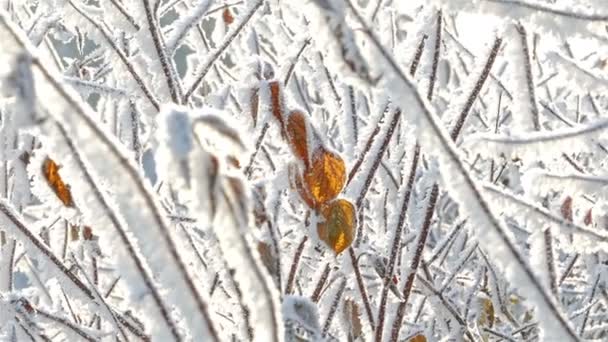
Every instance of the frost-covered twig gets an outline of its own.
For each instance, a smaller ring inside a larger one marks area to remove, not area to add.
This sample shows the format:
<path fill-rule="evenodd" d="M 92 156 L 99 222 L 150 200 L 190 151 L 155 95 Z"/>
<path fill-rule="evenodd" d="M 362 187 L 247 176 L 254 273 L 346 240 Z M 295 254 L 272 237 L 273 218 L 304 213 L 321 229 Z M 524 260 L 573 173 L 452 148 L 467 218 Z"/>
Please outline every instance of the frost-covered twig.
<path fill-rule="evenodd" d="M 38 253 L 48 260 L 54 269 L 63 281 L 64 286 L 76 289 L 76 291 L 86 299 L 93 300 L 94 297 L 90 289 L 65 266 L 43 242 L 35 235 L 31 231 L 25 224 L 19 214 L 14 211 L 10 204 L 3 199 L 0 199 L 0 208 L 1 218 L 3 222 L 3 226 L 9 229 L 9 234 L 14 237 L 22 243 Z M 0 20 L 4 19 L 2 16 Z"/>
<path fill-rule="evenodd" d="M 129 14 L 127 8 L 119 1 L 121 0 L 110 0 L 112 3 L 127 20 L 133 27 L 136 31 L 139 31 L 140 27 L 131 14 Z"/>
<path fill-rule="evenodd" d="M 153 11 L 150 1 L 152 0 L 142 0 L 149 31 L 164 74 L 171 98 L 173 102 L 179 104 L 181 100 L 182 95 L 176 68 L 172 59 L 170 59 L 171 53 L 166 49 L 159 22 L 155 11 Z M 161 2 L 157 0 L 157 5 Z"/>
<path fill-rule="evenodd" d="M 535 11 L 548 13 L 549 14 L 577 19 L 587 21 L 599 21 L 601 22 L 608 21 L 608 14 L 603 14 L 595 12 L 586 12 L 582 10 L 578 11 L 572 11 L 567 9 L 531 1 L 515 0 L 484 0 L 482 1 L 493 2 L 511 6 L 524 8 Z M 580 5 L 576 7 L 581 7 Z"/>
<path fill-rule="evenodd" d="M 206 60 L 201 65 L 198 75 L 193 83 L 184 94 L 183 103 L 189 103 L 190 98 L 200 85 L 213 64 L 219 58 L 232 42 L 235 38 L 243 29 L 251 19 L 256 12 L 263 4 L 265 0 L 257 0 L 242 16 L 242 21 L 236 25 L 236 27 L 229 32 L 224 39 L 214 51 L 210 52 Z"/>
<path fill-rule="evenodd" d="M 417 142 L 414 148 L 412 161 L 404 191 L 403 201 L 400 210 L 398 219 L 389 254 L 389 261 L 386 270 L 381 293 L 378 317 L 378 325 L 376 329 L 375 336 L 375 341 L 381 341 L 384 330 L 384 326 L 389 286 L 394 270 L 398 255 L 401 250 L 401 240 L 405 223 L 406 215 L 410 202 L 410 197 L 414 188 L 414 182 L 418 166 L 420 155 L 420 146 Z M 427 98 L 430 100 L 433 94 L 434 81 L 438 66 L 439 55 L 441 40 L 435 38 L 435 42 L 431 75 L 431 80 L 427 94 Z M 427 36 L 423 36 L 410 67 L 410 75 L 414 76 L 416 72 L 425 42 Z M 440 37 L 440 31 L 442 27 L 442 16 L 440 11 L 437 16 L 437 37 Z"/>
<path fill-rule="evenodd" d="M 118 209 L 112 203 L 107 194 L 102 191 L 99 182 L 92 173 L 90 165 L 83 159 L 79 150 L 70 137 L 61 123 L 55 123 L 56 126 L 65 143 L 70 151 L 88 184 L 90 184 L 91 191 L 94 195 L 117 232 L 129 255 L 133 262 L 138 273 L 151 295 L 164 322 L 171 332 L 175 340 L 180 340 L 181 336 L 174 321 L 170 316 L 170 310 L 168 306 L 162 298 L 158 287 L 155 283 L 152 275 L 146 264 L 144 257 L 138 252 L 129 234 L 125 223 L 118 213 Z"/>
<path fill-rule="evenodd" d="M 154 107 L 158 110 L 160 106 L 159 102 L 155 95 L 151 91 L 137 72 L 133 64 L 129 60 L 125 53 L 118 47 L 105 27 L 92 17 L 86 12 L 73 2 L 73 0 L 69 0 L 72 7 L 81 15 L 98 29 L 102 34 L 106 41 L 118 56 L 143 93 Z"/>
<path fill-rule="evenodd" d="M 471 146 L 483 155 L 496 155 L 502 153 L 506 155 L 519 154 L 520 157 L 524 158 L 532 154 L 536 157 L 548 158 L 563 153 L 561 147 L 553 148 L 565 143 L 569 144 L 569 151 L 588 149 L 588 143 L 583 140 L 591 140 L 601 134 L 608 126 L 608 119 L 600 119 L 588 125 L 583 125 L 570 129 L 563 129 L 547 132 L 529 133 L 509 136 L 481 134 L 472 136 L 464 143 Z M 541 150 L 543 153 L 536 153 Z"/>
<path fill-rule="evenodd" d="M 167 49 L 171 56 L 179 46 L 192 27 L 198 24 L 198 23 L 208 10 L 214 0 L 202 0 L 194 7 L 188 15 L 180 19 L 178 23 L 176 23 L 172 33 L 167 42 Z"/>
<path fill-rule="evenodd" d="M 504 246 L 510 260 L 512 260 L 523 276 L 526 289 L 536 300 L 536 304 L 539 305 L 549 313 L 550 318 L 542 320 L 545 325 L 545 333 L 549 335 L 557 334 L 577 342 L 579 338 L 531 269 L 529 265 L 518 251 L 512 240 L 506 233 L 506 229 L 503 225 L 494 215 L 476 183 L 466 169 L 455 145 L 444 128 L 443 128 L 434 112 L 420 95 L 411 79 L 403 72 L 372 31 L 368 29 L 365 32 L 375 48 L 380 52 L 389 70 L 395 75 L 400 92 L 406 91 L 409 95 L 410 105 L 414 105 L 419 116 L 419 127 L 433 136 L 427 139 L 426 146 L 433 146 L 439 153 L 443 171 L 458 179 L 454 180 L 458 190 L 451 192 L 463 206 L 473 213 L 478 225 L 492 228 L 491 234 L 485 234 L 489 241 L 494 239 Z M 350 0 L 348 4 L 360 25 L 367 26 L 364 20 L 360 15 Z M 452 134 L 452 138 L 459 134 Z M 401 329 L 399 325 L 397 331 Z"/>
<path fill-rule="evenodd" d="M 531 55 L 529 50 L 528 43 L 527 33 L 525 28 L 521 23 L 516 27 L 519 34 L 522 48 L 522 52 L 524 60 L 524 64 L 526 79 L 526 84 L 528 88 L 528 94 L 532 116 L 533 125 L 535 130 L 538 131 L 541 129 L 540 122 L 538 106 L 536 97 L 535 92 L 535 84 L 533 75 L 532 70 Z"/>

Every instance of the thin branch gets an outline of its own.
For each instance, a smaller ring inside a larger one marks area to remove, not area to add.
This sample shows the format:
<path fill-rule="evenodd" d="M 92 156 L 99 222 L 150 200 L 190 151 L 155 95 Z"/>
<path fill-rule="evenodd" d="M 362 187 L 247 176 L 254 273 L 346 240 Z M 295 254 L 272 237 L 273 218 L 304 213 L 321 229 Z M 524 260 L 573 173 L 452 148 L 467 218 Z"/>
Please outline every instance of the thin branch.
<path fill-rule="evenodd" d="M 285 294 L 289 294 L 293 293 L 293 289 L 295 281 L 296 275 L 300 261 L 300 259 L 307 241 L 309 237 L 304 236 L 296 249 L 289 273 L 285 290 Z"/>
<path fill-rule="evenodd" d="M 171 98 L 176 104 L 180 104 L 181 96 L 178 84 L 177 83 L 177 71 L 175 70 L 175 66 L 173 62 L 169 57 L 165 48 L 160 25 L 157 20 L 156 15 L 151 6 L 150 0 L 142 0 L 150 34 L 162 68 Z"/>
<path fill-rule="evenodd" d="M 522 24 L 518 24 L 516 27 L 520 37 L 522 47 L 522 51 L 524 59 L 524 64 L 526 79 L 526 83 L 528 90 L 529 99 L 530 103 L 530 108 L 532 115 L 533 125 L 535 130 L 538 131 L 541 129 L 540 122 L 538 106 L 535 93 L 535 88 L 534 77 L 532 72 L 532 68 L 531 57 L 528 45 L 527 33 L 525 28 Z"/>
<path fill-rule="evenodd" d="M 160 104 L 159 102 L 144 82 L 135 69 L 134 65 L 130 62 L 128 58 L 125 54 L 116 44 L 110 33 L 97 21 L 91 17 L 71 0 L 69 0 L 72 7 L 81 15 L 98 29 L 102 34 L 106 41 L 115 52 L 123 63 L 128 71 L 131 75 L 149 101 L 156 110 L 160 110 Z"/>
<path fill-rule="evenodd" d="M 378 38 L 368 26 L 351 1 L 347 0 L 346 4 L 353 13 L 356 20 L 361 26 L 365 28 L 363 32 L 367 35 L 373 46 L 379 51 L 389 70 L 394 73 L 401 87 L 401 91 L 406 91 L 410 95 L 407 99 L 411 100 L 412 109 L 419 114 L 422 129 L 430 135 L 435 143 L 443 163 L 447 163 L 454 173 L 460 178 L 457 182 L 463 191 L 470 195 L 467 202 L 461 196 L 460 203 L 480 216 L 487 225 L 487 229 L 491 229 L 503 246 L 508 258 L 517 265 L 534 292 L 533 296 L 546 308 L 552 320 L 556 321 L 566 339 L 576 341 L 580 340 L 577 335 L 551 298 L 544 289 L 527 262 L 518 251 L 514 243 L 506 232 L 506 229 L 493 213 L 475 181 L 468 172 L 451 137 L 456 137 L 461 129 L 458 129 L 449 136 L 439 119 L 424 98 L 421 96 L 411 78 L 403 72 L 392 57 L 380 42 Z M 392 341 L 397 341 L 402 322 L 395 321 L 396 339 Z"/>
<path fill-rule="evenodd" d="M 265 0 L 257 0 L 257 2 L 244 14 L 241 22 L 231 31 L 227 34 L 222 43 L 218 46 L 214 52 L 210 53 L 206 61 L 202 63 L 201 71 L 192 85 L 185 94 L 183 99 L 183 103 L 189 103 L 190 98 L 200 85 L 213 64 L 223 53 L 242 30 L 253 16 L 257 10 L 261 7 Z"/>

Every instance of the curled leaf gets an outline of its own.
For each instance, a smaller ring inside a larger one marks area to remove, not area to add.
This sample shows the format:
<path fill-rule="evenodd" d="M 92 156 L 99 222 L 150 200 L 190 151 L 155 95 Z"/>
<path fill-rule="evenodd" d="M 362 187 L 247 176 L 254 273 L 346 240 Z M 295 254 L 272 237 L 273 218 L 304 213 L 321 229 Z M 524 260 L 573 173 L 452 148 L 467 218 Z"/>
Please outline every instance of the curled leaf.
<path fill-rule="evenodd" d="M 337 197 L 343 188 L 346 180 L 345 165 L 341 157 L 335 153 L 324 149 L 319 149 L 313 154 L 312 159 L 311 166 L 304 175 L 304 182 L 308 190 L 317 204 L 323 204 Z"/>
<path fill-rule="evenodd" d="M 477 321 L 478 325 L 482 326 L 493 327 L 495 320 L 495 312 L 493 304 L 491 298 L 483 298 L 480 303 L 481 307 L 481 311 Z"/>
<path fill-rule="evenodd" d="M 223 20 L 226 25 L 229 25 L 233 23 L 234 21 L 234 17 L 228 7 L 226 7 L 223 11 L 222 16 Z"/>
<path fill-rule="evenodd" d="M 83 229 L 83 239 L 88 241 L 93 240 L 94 235 L 93 234 L 92 228 L 89 226 L 84 226 Z"/>
<path fill-rule="evenodd" d="M 326 243 L 337 255 L 350 246 L 355 237 L 355 225 L 356 221 L 354 205 L 348 201 L 343 199 L 338 199 L 322 206 L 320 210 L 325 222 L 318 223 L 317 227 L 317 231 L 320 239 Z"/>
<path fill-rule="evenodd" d="M 573 218 L 573 208 L 572 210 L 573 201 L 572 197 L 569 196 L 568 195 L 562 204 L 560 210 L 564 219 L 568 221 L 572 222 Z"/>
<path fill-rule="evenodd" d="M 592 207 L 586 213 L 585 217 L 584 218 L 584 224 L 587 226 L 593 223 Z"/>
<path fill-rule="evenodd" d="M 282 134 L 283 132 L 284 125 L 283 114 L 283 102 L 281 92 L 281 84 L 277 81 L 272 81 L 269 85 L 270 88 L 272 115 L 279 121 Z"/>
<path fill-rule="evenodd" d="M 288 142 L 295 156 L 302 161 L 307 168 L 310 166 L 309 158 L 308 133 L 309 126 L 305 115 L 300 111 L 294 110 L 288 115 L 286 130 Z"/>
<path fill-rule="evenodd" d="M 47 182 L 57 196 L 64 205 L 68 207 L 74 207 L 74 204 L 71 192 L 69 186 L 64 182 L 59 174 L 59 166 L 51 159 L 47 157 L 44 162 L 42 167 L 43 174 Z"/>
<path fill-rule="evenodd" d="M 293 163 L 289 165 L 288 171 L 290 183 L 292 190 L 296 190 L 300 196 L 301 199 L 306 203 L 308 207 L 313 208 L 315 207 L 315 202 L 312 196 L 308 190 L 304 185 L 303 178 L 300 170 L 297 164 Z"/>

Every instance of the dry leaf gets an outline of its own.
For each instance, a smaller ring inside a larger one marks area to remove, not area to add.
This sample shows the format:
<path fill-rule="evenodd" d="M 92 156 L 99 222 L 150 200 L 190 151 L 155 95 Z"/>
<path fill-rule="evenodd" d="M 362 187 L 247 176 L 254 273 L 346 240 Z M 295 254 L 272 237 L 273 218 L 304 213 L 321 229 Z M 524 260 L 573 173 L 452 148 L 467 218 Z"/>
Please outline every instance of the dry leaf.
<path fill-rule="evenodd" d="M 426 342 L 427 340 L 424 334 L 418 334 L 413 337 L 409 339 L 409 342 Z"/>
<path fill-rule="evenodd" d="M 269 273 L 274 276 L 277 274 L 276 263 L 276 257 L 270 244 L 262 241 L 257 244 L 257 249 L 260 256 L 262 262 L 267 269 Z"/>
<path fill-rule="evenodd" d="M 271 98 L 272 113 L 277 120 L 279 121 L 281 129 L 281 133 L 283 134 L 284 125 L 283 114 L 283 103 L 281 93 L 281 84 L 277 81 L 273 81 L 269 83 Z"/>
<path fill-rule="evenodd" d="M 495 320 L 495 312 L 493 304 L 491 298 L 483 298 L 481 301 L 481 309 L 482 309 L 477 321 L 478 325 L 482 326 L 493 327 Z"/>
<path fill-rule="evenodd" d="M 593 223 L 592 210 L 592 208 L 590 208 L 587 212 L 584 218 L 584 224 L 588 226 L 589 225 Z"/>
<path fill-rule="evenodd" d="M 566 198 L 561 206 L 561 213 L 565 220 L 572 222 L 573 220 L 573 211 L 572 209 L 573 201 L 572 197 L 568 196 Z"/>
<path fill-rule="evenodd" d="M 301 173 L 297 164 L 293 163 L 288 166 L 289 177 L 290 183 L 292 190 L 296 190 L 300 196 L 301 199 L 306 203 L 308 207 L 313 208 L 315 207 L 315 202 L 312 196 L 304 185 Z"/>
<path fill-rule="evenodd" d="M 64 182 L 59 174 L 59 168 L 57 164 L 51 159 L 47 157 L 44 162 L 42 171 L 47 182 L 57 196 L 64 205 L 68 207 L 74 207 L 73 198 L 68 185 L 64 183 Z"/>
<path fill-rule="evenodd" d="M 289 113 L 286 129 L 288 141 L 293 152 L 304 164 L 308 169 L 310 166 L 308 149 L 308 130 L 309 128 L 307 120 L 304 114 L 300 111 L 295 110 Z"/>
<path fill-rule="evenodd" d="M 83 239 L 87 241 L 89 241 L 93 239 L 93 235 L 92 228 L 89 226 L 84 226 L 83 229 Z"/>
<path fill-rule="evenodd" d="M 320 239 L 326 243 L 337 255 L 351 245 L 355 235 L 355 209 L 352 203 L 343 199 L 338 199 L 322 206 L 320 211 L 326 222 L 319 222 L 317 226 L 317 231 Z"/>
<path fill-rule="evenodd" d="M 234 17 L 228 7 L 226 7 L 223 12 L 222 15 L 223 20 L 226 25 L 229 25 L 233 23 L 234 21 Z"/>
<path fill-rule="evenodd" d="M 79 226 L 72 224 L 70 226 L 70 231 L 71 241 L 77 241 L 79 238 L 79 233 L 80 229 Z"/>
<path fill-rule="evenodd" d="M 309 192 L 312 196 L 316 204 L 323 204 L 337 197 L 343 188 L 346 180 L 345 165 L 341 157 L 335 153 L 322 149 L 318 149 L 312 156 L 311 166 L 304 175 L 304 182 Z"/>
<path fill-rule="evenodd" d="M 354 341 L 355 340 L 362 335 L 362 325 L 360 315 L 360 311 L 358 306 L 354 300 L 350 299 L 346 299 L 344 302 L 344 314 L 346 321 L 350 325 L 349 329 L 349 333 Z"/>

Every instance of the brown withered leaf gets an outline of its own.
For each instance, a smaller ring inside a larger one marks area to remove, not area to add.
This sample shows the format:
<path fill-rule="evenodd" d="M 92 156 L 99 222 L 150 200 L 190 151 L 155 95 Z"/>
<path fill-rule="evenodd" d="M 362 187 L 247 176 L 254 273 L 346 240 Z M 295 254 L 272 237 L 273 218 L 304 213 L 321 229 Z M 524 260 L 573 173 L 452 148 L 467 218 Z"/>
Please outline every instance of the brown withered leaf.
<path fill-rule="evenodd" d="M 494 306 L 490 298 L 483 298 L 480 303 L 481 307 L 481 311 L 477 321 L 478 325 L 482 326 L 493 327 L 495 320 L 495 313 Z"/>
<path fill-rule="evenodd" d="M 260 241 L 257 245 L 257 249 L 260 256 L 262 262 L 268 271 L 271 275 L 275 276 L 277 272 L 276 267 L 276 257 L 270 244 L 266 242 Z"/>
<path fill-rule="evenodd" d="M 344 162 L 340 156 L 333 152 L 320 148 L 312 155 L 311 166 L 304 174 L 304 182 L 309 192 L 317 205 L 323 204 L 335 198 L 342 190 L 346 181 L 345 166 Z"/>
<path fill-rule="evenodd" d="M 70 233 L 71 241 L 77 241 L 79 238 L 79 233 L 80 229 L 78 225 L 70 224 Z"/>
<path fill-rule="evenodd" d="M 564 201 L 561 206 L 560 210 L 564 219 L 571 222 L 573 221 L 573 208 L 572 210 L 573 201 L 572 197 L 568 196 Z"/>
<path fill-rule="evenodd" d="M 84 226 L 83 229 L 83 239 L 87 241 L 88 241 L 92 240 L 94 236 L 93 233 L 92 228 L 89 226 Z"/>
<path fill-rule="evenodd" d="M 301 199 L 306 203 L 308 207 L 313 208 L 315 207 L 315 203 L 312 196 L 304 185 L 301 173 L 297 164 L 293 163 L 289 165 L 288 169 L 290 184 L 292 190 L 296 190 L 300 196 Z"/>
<path fill-rule="evenodd" d="M 284 129 L 283 108 L 283 104 L 281 92 L 281 84 L 277 81 L 273 81 L 269 83 L 271 99 L 271 104 L 272 112 L 273 116 L 277 119 L 280 124 L 281 129 L 281 133 L 284 134 Z"/>
<path fill-rule="evenodd" d="M 213 155 L 210 155 L 210 160 L 208 172 L 208 181 L 207 194 L 209 202 L 209 209 L 212 218 L 215 217 L 216 212 L 217 208 L 217 197 L 216 199 L 217 191 L 217 186 L 219 178 L 219 161 L 217 157 Z"/>
<path fill-rule="evenodd" d="M 233 23 L 234 21 L 234 17 L 228 7 L 226 7 L 223 12 L 222 15 L 223 20 L 224 22 L 227 26 Z"/>
<path fill-rule="evenodd" d="M 357 304 L 353 299 L 347 298 L 344 302 L 344 316 L 346 321 L 350 325 L 349 330 L 349 334 L 353 341 L 361 336 L 362 332 L 362 325 L 360 315 L 360 310 Z"/>
<path fill-rule="evenodd" d="M 287 139 L 292 150 L 296 157 L 303 162 L 307 169 L 310 167 L 309 157 L 308 134 L 309 126 L 305 116 L 301 111 L 293 110 L 295 111 L 291 111 L 287 119 L 286 134 L 287 132 Z"/>
<path fill-rule="evenodd" d="M 318 223 L 317 227 L 317 231 L 320 239 L 326 243 L 336 254 L 339 254 L 351 245 L 355 235 L 355 227 L 356 221 L 354 205 L 348 201 L 343 199 L 338 199 L 321 206 L 320 210 L 325 222 Z"/>
<path fill-rule="evenodd" d="M 584 224 L 587 225 L 587 226 L 592 224 L 593 222 L 592 208 L 590 208 L 587 212 L 584 218 Z"/>
<path fill-rule="evenodd" d="M 51 159 L 47 157 L 44 162 L 42 170 L 45 178 L 48 184 L 63 204 L 68 207 L 74 207 L 74 204 L 71 192 L 69 187 L 63 180 L 59 174 L 59 166 Z"/>

